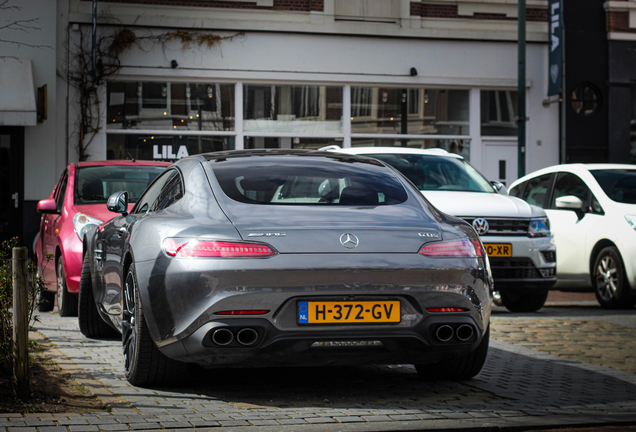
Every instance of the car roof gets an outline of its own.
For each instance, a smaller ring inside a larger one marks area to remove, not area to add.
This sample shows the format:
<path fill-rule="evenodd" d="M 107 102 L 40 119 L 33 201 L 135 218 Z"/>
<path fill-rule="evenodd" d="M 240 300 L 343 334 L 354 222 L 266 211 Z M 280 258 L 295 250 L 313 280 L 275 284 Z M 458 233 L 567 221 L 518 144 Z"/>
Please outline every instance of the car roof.
<path fill-rule="evenodd" d="M 324 148 L 326 150 L 350 154 L 356 154 L 360 155 L 371 154 L 410 154 L 427 155 L 445 157 L 451 157 L 459 159 L 464 159 L 461 155 L 450 153 L 443 149 L 439 148 L 432 148 L 424 149 L 408 147 L 389 146 L 385 147 L 375 147 L 371 146 L 367 147 L 360 147 L 340 148 L 337 146 L 331 146 Z"/>
<path fill-rule="evenodd" d="M 266 156 L 311 156 L 322 157 L 341 160 L 357 161 L 384 166 L 384 164 L 375 159 L 363 155 L 349 154 L 344 154 L 339 152 L 305 149 L 277 149 L 261 149 L 239 150 L 234 150 L 206 153 L 198 155 L 194 155 L 194 157 L 201 157 L 208 161 L 230 158 Z"/>
<path fill-rule="evenodd" d="M 566 166 L 578 166 L 582 167 L 587 170 L 604 169 L 636 169 L 636 165 L 627 164 L 609 163 L 586 163 L 584 164 L 566 164 Z"/>
<path fill-rule="evenodd" d="M 86 161 L 76 163 L 80 167 L 105 166 L 136 166 L 134 165 L 143 166 L 168 166 L 172 164 L 169 162 L 158 161 L 138 160 L 105 160 L 101 161 Z"/>
<path fill-rule="evenodd" d="M 581 174 L 593 170 L 605 170 L 618 169 L 622 170 L 627 169 L 632 170 L 636 170 L 636 165 L 629 164 L 607 163 L 570 163 L 568 164 L 561 164 L 549 166 L 532 172 L 512 182 L 510 186 L 511 188 L 530 179 L 541 175 L 554 173 L 560 171 L 568 171 Z"/>

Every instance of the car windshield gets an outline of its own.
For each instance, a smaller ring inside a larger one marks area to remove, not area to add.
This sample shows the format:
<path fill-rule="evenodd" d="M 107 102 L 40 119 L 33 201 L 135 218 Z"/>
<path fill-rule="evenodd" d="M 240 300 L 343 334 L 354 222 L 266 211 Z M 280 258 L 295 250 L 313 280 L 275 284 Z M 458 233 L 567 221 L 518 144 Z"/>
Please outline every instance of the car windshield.
<path fill-rule="evenodd" d="M 380 160 L 394 167 L 407 177 L 419 190 L 439 190 L 496 193 L 492 186 L 477 170 L 464 160 L 453 157 L 413 154 L 404 154 L 397 153 L 393 154 L 365 154 Z"/>
<path fill-rule="evenodd" d="M 288 156 L 258 156 L 215 159 L 210 161 L 210 165 L 223 191 L 229 198 L 243 203 L 277 205 L 343 205 L 370 206 L 398 204 L 407 200 L 407 193 L 395 175 L 385 167 L 374 161 L 370 163 L 352 160 L 352 158 Z"/>
<path fill-rule="evenodd" d="M 605 193 L 611 200 L 622 203 L 636 204 L 636 170 L 624 169 L 599 169 L 590 171 Z"/>
<path fill-rule="evenodd" d="M 138 165 L 127 165 L 123 166 L 111 165 L 106 166 L 98 166 L 82 167 L 77 170 L 75 185 L 75 204 L 99 204 L 106 203 L 109 196 L 114 193 L 120 191 L 127 191 L 129 194 L 129 202 L 136 202 L 149 184 L 166 168 L 162 166 Z"/>

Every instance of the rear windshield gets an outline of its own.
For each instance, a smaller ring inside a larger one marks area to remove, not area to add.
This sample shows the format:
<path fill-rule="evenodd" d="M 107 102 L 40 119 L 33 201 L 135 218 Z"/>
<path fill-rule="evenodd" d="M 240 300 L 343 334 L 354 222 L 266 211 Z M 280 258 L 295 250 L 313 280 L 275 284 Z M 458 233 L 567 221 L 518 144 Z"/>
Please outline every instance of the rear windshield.
<path fill-rule="evenodd" d="M 605 193 L 611 200 L 622 203 L 636 204 L 636 170 L 631 170 L 627 169 L 623 170 L 613 169 L 602 169 L 598 170 L 589 170 L 595 178 Z"/>
<path fill-rule="evenodd" d="M 81 167 L 76 171 L 75 194 L 75 204 L 99 204 L 106 203 L 109 196 L 114 193 L 120 191 L 127 191 L 129 194 L 129 202 L 136 202 L 149 184 L 162 172 L 167 168 L 163 166 L 133 165 L 129 166 L 121 166 L 114 165 L 110 166 L 103 166 Z"/>
<path fill-rule="evenodd" d="M 496 193 L 494 188 L 477 170 L 464 160 L 453 157 L 446 157 L 412 154 L 366 154 L 365 155 L 381 160 L 395 168 L 403 174 L 420 190 L 441 190 Z"/>
<path fill-rule="evenodd" d="M 391 205 L 402 203 L 407 200 L 407 192 L 391 170 L 377 162 L 369 163 L 355 161 L 351 158 L 310 157 L 286 155 L 287 156 L 257 156 L 210 160 L 210 165 L 223 191 L 229 198 L 243 203 L 276 205 L 365 206 Z"/>

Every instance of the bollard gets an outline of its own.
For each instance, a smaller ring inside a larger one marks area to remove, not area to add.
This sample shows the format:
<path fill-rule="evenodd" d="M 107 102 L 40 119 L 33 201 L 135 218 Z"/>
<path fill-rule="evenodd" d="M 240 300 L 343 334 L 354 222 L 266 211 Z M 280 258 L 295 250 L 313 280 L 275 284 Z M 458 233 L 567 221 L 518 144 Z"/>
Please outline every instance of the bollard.
<path fill-rule="evenodd" d="M 13 293 L 13 358 L 14 380 L 14 392 L 16 397 L 22 400 L 27 400 L 30 396 L 29 372 L 28 363 L 28 288 L 27 265 L 27 247 L 14 247 L 12 250 L 12 271 Z"/>

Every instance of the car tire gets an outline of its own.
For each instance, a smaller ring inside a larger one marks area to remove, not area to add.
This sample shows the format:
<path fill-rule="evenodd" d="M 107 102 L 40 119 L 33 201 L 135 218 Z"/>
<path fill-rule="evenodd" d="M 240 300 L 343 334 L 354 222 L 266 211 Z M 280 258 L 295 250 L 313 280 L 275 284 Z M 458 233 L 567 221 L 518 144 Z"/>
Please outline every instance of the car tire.
<path fill-rule="evenodd" d="M 630 288 L 627 279 L 622 258 L 617 248 L 612 245 L 601 250 L 595 261 L 592 278 L 594 286 L 594 290 L 597 300 L 602 307 L 613 309 L 632 309 L 636 303 L 636 297 L 630 292 Z"/>
<path fill-rule="evenodd" d="M 89 258 L 87 253 L 82 266 L 78 300 L 78 320 L 81 333 L 87 337 L 100 339 L 113 338 L 119 336 L 119 332 L 103 320 L 98 311 L 94 298 Z"/>
<path fill-rule="evenodd" d="M 548 296 L 549 290 L 536 290 L 524 291 L 516 289 L 514 290 L 506 290 L 500 291 L 501 299 L 504 306 L 511 312 L 535 312 L 541 309 L 544 305 Z"/>
<path fill-rule="evenodd" d="M 488 327 L 478 347 L 472 352 L 450 359 L 431 364 L 416 364 L 415 367 L 420 378 L 427 381 L 450 380 L 467 380 L 477 375 L 483 367 L 487 356 L 490 336 L 490 327 Z"/>
<path fill-rule="evenodd" d="M 178 380 L 183 379 L 183 375 L 186 371 L 185 364 L 171 359 L 161 353 L 152 339 L 145 318 L 143 308 L 141 304 L 134 263 L 129 268 L 125 281 L 123 299 L 122 334 L 122 345 L 124 357 L 124 367 L 127 380 L 135 386 L 161 386 L 171 384 Z"/>
<path fill-rule="evenodd" d="M 66 281 L 62 256 L 58 259 L 56 276 L 57 278 L 57 296 L 58 312 L 61 317 L 68 317 L 77 316 L 78 302 L 77 294 L 73 294 L 68 291 Z"/>

